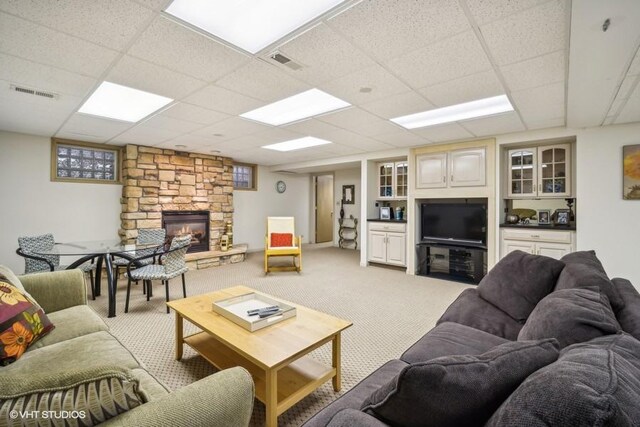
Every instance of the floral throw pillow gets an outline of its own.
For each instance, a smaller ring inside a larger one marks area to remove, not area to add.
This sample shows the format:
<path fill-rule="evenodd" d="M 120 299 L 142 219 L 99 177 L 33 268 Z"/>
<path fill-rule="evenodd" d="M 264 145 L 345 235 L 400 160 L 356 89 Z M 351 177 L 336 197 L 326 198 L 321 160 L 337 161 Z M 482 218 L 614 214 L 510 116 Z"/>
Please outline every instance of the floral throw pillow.
<path fill-rule="evenodd" d="M 0 278 L 0 366 L 4 366 L 13 362 L 22 356 L 29 346 L 51 331 L 54 327 L 40 306 L 29 296 L 12 285 L 6 280 Z"/>

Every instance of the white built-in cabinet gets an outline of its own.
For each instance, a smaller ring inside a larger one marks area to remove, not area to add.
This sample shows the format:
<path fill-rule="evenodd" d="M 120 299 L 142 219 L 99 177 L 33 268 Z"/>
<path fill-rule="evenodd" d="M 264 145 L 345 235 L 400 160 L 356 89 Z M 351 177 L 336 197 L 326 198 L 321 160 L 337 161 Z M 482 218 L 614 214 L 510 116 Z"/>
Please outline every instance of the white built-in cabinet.
<path fill-rule="evenodd" d="M 402 223 L 398 224 L 383 222 L 372 221 L 368 223 L 368 246 L 367 251 L 368 261 L 373 262 L 401 266 L 406 266 L 406 224 Z"/>
<path fill-rule="evenodd" d="M 507 170 L 507 198 L 526 198 L 571 197 L 571 152 L 570 144 L 559 144 L 556 145 L 514 149 L 508 150 Z"/>
<path fill-rule="evenodd" d="M 378 163 L 378 199 L 407 199 L 408 181 L 408 161 L 403 161 Z"/>
<path fill-rule="evenodd" d="M 485 148 L 472 148 L 441 152 L 424 154 L 416 156 L 416 188 L 420 189 L 437 188 L 482 186 L 486 185 L 486 152 Z"/>
<path fill-rule="evenodd" d="M 520 250 L 531 254 L 542 255 L 558 259 L 571 252 L 575 252 L 575 231 L 569 230 L 540 230 L 530 229 L 508 228 L 501 228 L 501 258 L 516 250 Z"/>

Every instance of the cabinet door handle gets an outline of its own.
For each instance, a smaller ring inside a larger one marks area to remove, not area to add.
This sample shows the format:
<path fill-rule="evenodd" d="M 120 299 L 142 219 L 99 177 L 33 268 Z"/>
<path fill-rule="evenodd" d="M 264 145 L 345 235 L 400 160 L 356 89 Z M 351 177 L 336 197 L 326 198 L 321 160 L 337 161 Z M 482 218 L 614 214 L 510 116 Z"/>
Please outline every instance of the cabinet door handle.
<path fill-rule="evenodd" d="M 532 238 L 538 238 L 541 236 L 537 235 L 531 235 Z"/>
<path fill-rule="evenodd" d="M 534 184 L 533 187 L 533 192 L 536 192 L 536 184 Z"/>
<path fill-rule="evenodd" d="M 454 177 L 452 174 L 451 176 L 451 180 L 453 183 L 454 179 Z"/>
<path fill-rule="evenodd" d="M 443 176 L 442 181 L 443 183 L 446 182 L 446 178 L 447 177 Z"/>

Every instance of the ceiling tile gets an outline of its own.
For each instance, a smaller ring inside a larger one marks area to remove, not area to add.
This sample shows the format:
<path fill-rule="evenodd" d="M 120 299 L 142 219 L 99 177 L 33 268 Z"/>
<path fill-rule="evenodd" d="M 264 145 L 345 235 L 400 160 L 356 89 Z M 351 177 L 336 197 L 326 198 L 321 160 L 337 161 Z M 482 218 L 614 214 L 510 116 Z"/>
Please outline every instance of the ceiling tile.
<path fill-rule="evenodd" d="M 552 128 L 559 127 L 563 127 L 567 124 L 564 117 L 556 117 L 556 118 L 536 120 L 526 121 L 527 127 L 530 130 Z"/>
<path fill-rule="evenodd" d="M 634 76 L 640 74 L 640 49 L 636 51 L 636 54 L 631 64 L 627 73 L 627 75 L 629 75 Z"/>
<path fill-rule="evenodd" d="M 142 90 L 174 99 L 179 99 L 204 86 L 207 83 L 189 76 L 175 72 L 163 67 L 129 56 L 123 56 L 109 73 L 106 80 L 115 83 Z"/>
<path fill-rule="evenodd" d="M 402 129 L 387 120 L 381 119 L 363 110 L 356 107 L 352 107 L 333 113 L 321 116 L 316 119 L 323 121 L 344 129 L 366 136 L 373 136 L 393 132 Z"/>
<path fill-rule="evenodd" d="M 566 48 L 568 2 L 561 0 L 554 0 L 529 9 L 516 14 L 480 27 L 482 33 L 493 57 L 499 66 L 518 62 L 531 58 Z"/>
<path fill-rule="evenodd" d="M 180 135 L 180 133 L 171 131 L 164 129 L 159 129 L 151 126 L 147 126 L 143 123 L 136 126 L 111 140 L 110 142 L 121 144 L 123 143 L 128 144 L 128 143 L 146 145 L 150 146 L 158 144 L 174 138 Z"/>
<path fill-rule="evenodd" d="M 34 106 L 27 103 L 12 103 L 0 98 L 0 129 L 13 132 L 31 134 L 33 135 L 52 136 L 64 121 L 69 114 L 53 109 L 40 106 Z"/>
<path fill-rule="evenodd" d="M 154 147 L 166 149 L 178 150 L 181 151 L 194 152 L 195 150 L 199 150 L 204 153 L 210 154 L 212 148 L 191 142 L 180 140 L 178 138 L 167 141 L 160 143 L 154 145 Z M 180 144 L 180 147 L 176 146 Z"/>
<path fill-rule="evenodd" d="M 165 8 L 168 4 L 172 2 L 172 0 L 133 0 L 137 3 L 145 7 L 155 10 L 161 10 Z"/>
<path fill-rule="evenodd" d="M 213 40 L 174 22 L 162 16 L 158 16 L 129 50 L 129 54 L 156 64 L 193 77 L 210 82 L 230 72 L 249 61 L 249 57 L 225 46 Z"/>
<path fill-rule="evenodd" d="M 367 152 L 376 151 L 393 148 L 391 145 L 345 130 L 339 130 L 327 136 L 327 139 L 335 143 L 355 148 L 361 149 Z"/>
<path fill-rule="evenodd" d="M 505 90 L 492 69 L 484 72 L 478 73 L 436 85 L 420 89 L 419 92 L 438 107 L 443 107 L 499 95 L 504 94 Z"/>
<path fill-rule="evenodd" d="M 466 0 L 468 7 L 476 22 L 481 25 L 493 21 L 497 20 L 548 1 L 549 0 L 514 0 L 510 1 L 500 0 Z"/>
<path fill-rule="evenodd" d="M 45 26 L 63 31 L 67 33 L 91 42 L 117 50 L 122 50 L 138 32 L 146 26 L 152 15 L 152 11 L 128 0 L 57 0 L 52 2 L 33 0 L 7 0 L 0 3 L 0 10 L 13 14 Z"/>
<path fill-rule="evenodd" d="M 552 105 L 534 106 L 532 107 L 520 109 L 520 113 L 522 118 L 529 129 L 545 127 L 539 124 L 549 121 L 556 122 L 561 120 L 563 124 L 565 120 L 565 104 L 554 104 Z"/>
<path fill-rule="evenodd" d="M 565 100 L 565 88 L 564 81 L 544 86 L 511 93 L 511 97 L 515 105 L 523 115 L 523 119 L 526 121 L 530 119 L 529 114 L 535 111 L 543 112 L 546 109 L 560 105 L 564 108 Z M 555 117 L 561 117 L 559 116 L 552 116 Z"/>
<path fill-rule="evenodd" d="M 317 85 L 337 78 L 375 64 L 372 60 L 354 46 L 324 24 L 320 24 L 285 44 L 278 49 L 285 55 L 304 67 L 294 71 L 283 65 L 278 65 L 279 69 L 283 70 L 293 76 L 313 85 Z"/>
<path fill-rule="evenodd" d="M 432 142 L 442 142 L 449 141 L 472 138 L 474 135 L 469 132 L 457 123 L 448 124 L 433 126 L 412 130 L 412 132 Z"/>
<path fill-rule="evenodd" d="M 640 85 L 638 85 L 616 118 L 614 123 L 623 123 L 636 122 L 640 121 Z"/>
<path fill-rule="evenodd" d="M 44 27 L 19 18 L 8 15 L 0 12 L 0 51 L 34 61 L 62 68 L 69 71 L 79 73 L 87 76 L 98 77 L 117 56 L 117 52 Z"/>
<path fill-rule="evenodd" d="M 184 99 L 185 102 L 193 104 L 227 114 L 232 115 L 238 115 L 254 109 L 263 106 L 264 102 L 214 85 L 210 85 Z"/>
<path fill-rule="evenodd" d="M 253 60 L 253 61 L 221 79 L 216 81 L 216 85 L 266 102 L 274 102 L 305 91 L 312 88 L 307 84 L 300 82 L 282 71 L 280 69 L 261 60 Z"/>
<path fill-rule="evenodd" d="M 426 87 L 465 76 L 489 70 L 491 66 L 474 32 L 470 31 L 443 40 L 407 54 L 403 56 L 386 62 L 387 67 L 414 88 Z"/>
<path fill-rule="evenodd" d="M 432 109 L 435 106 L 426 100 L 416 92 L 412 91 L 390 96 L 384 99 L 362 105 L 361 108 L 379 116 L 388 119 L 415 113 Z"/>
<path fill-rule="evenodd" d="M 134 124 L 121 121 L 105 119 L 78 113 L 73 114 L 56 135 L 57 137 L 75 139 L 86 140 L 92 142 L 104 142 L 129 129 Z"/>
<path fill-rule="evenodd" d="M 321 147 L 324 152 L 334 155 L 341 155 L 339 156 L 352 155 L 366 152 L 360 148 L 347 146 L 342 144 L 332 143 L 333 144 L 328 144 Z"/>
<path fill-rule="evenodd" d="M 517 63 L 501 67 L 501 71 L 504 77 L 510 91 L 518 91 L 545 85 L 565 80 L 566 62 L 566 57 L 563 50 Z"/>
<path fill-rule="evenodd" d="M 198 130 L 192 133 L 199 136 L 212 137 L 219 135 L 220 140 L 227 140 L 271 129 L 272 127 L 259 124 L 255 122 L 237 117 L 233 117 Z"/>
<path fill-rule="evenodd" d="M 427 140 L 417 135 L 406 130 L 401 130 L 397 132 L 381 135 L 376 136 L 375 139 L 390 145 L 397 147 L 410 147 L 423 145 L 429 143 Z"/>
<path fill-rule="evenodd" d="M 214 146 L 220 142 L 220 138 L 216 137 L 206 137 L 190 133 L 188 134 L 184 134 L 163 143 L 164 144 L 166 143 L 181 144 L 189 146 L 210 147 Z"/>
<path fill-rule="evenodd" d="M 0 79 L 8 81 L 31 88 L 63 94 L 67 94 L 82 97 L 86 96 L 93 87 L 97 84 L 97 80 L 74 73 L 23 59 L 15 56 L 11 56 L 0 53 Z"/>
<path fill-rule="evenodd" d="M 181 120 L 165 116 L 159 114 L 152 117 L 143 123 L 144 126 L 156 128 L 160 130 L 167 130 L 183 134 L 184 133 L 188 133 L 194 131 L 203 127 L 204 125 L 188 121 Z"/>
<path fill-rule="evenodd" d="M 439 40 L 470 29 L 470 26 L 463 11 L 457 1 L 425 0 L 417 1 L 395 0 L 364 1 L 329 21 L 329 25 L 344 35 L 356 45 L 382 60 L 394 58 Z"/>
<path fill-rule="evenodd" d="M 315 119 L 308 119 L 302 121 L 296 122 L 282 128 L 284 129 L 292 131 L 308 136 L 312 136 L 325 139 L 332 133 L 340 130 L 341 129 L 328 123 Z"/>
<path fill-rule="evenodd" d="M 22 104 L 58 112 L 69 115 L 77 109 L 82 101 L 82 97 L 64 94 L 60 94 L 56 99 L 47 98 L 35 95 L 27 94 L 20 92 L 11 91 L 10 86 L 11 82 L 0 80 L 0 99 L 4 102 L 12 104 Z"/>
<path fill-rule="evenodd" d="M 209 125 L 223 120 L 229 118 L 229 115 L 193 105 L 181 102 L 176 102 L 169 108 L 158 115 L 169 117 L 176 119 L 188 121 L 205 125 Z"/>
<path fill-rule="evenodd" d="M 512 112 L 494 116 L 464 121 L 460 123 L 463 127 L 471 132 L 476 136 L 485 136 L 496 135 L 527 130 L 526 129 L 516 112 Z"/>
<path fill-rule="evenodd" d="M 374 65 L 326 83 L 319 85 L 321 89 L 339 98 L 349 102 L 355 105 L 359 105 L 367 103 L 396 94 L 410 90 L 411 89 L 379 65 Z M 372 91 L 361 91 L 362 88 L 367 88 Z"/>

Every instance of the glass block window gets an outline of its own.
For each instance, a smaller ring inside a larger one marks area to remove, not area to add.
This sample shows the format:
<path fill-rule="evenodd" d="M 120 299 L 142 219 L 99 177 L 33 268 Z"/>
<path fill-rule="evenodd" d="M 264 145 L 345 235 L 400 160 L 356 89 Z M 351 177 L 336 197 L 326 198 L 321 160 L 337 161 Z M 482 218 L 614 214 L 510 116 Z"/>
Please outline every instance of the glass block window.
<path fill-rule="evenodd" d="M 119 149 L 102 148 L 101 146 L 87 145 L 76 145 L 69 143 L 53 140 L 52 155 L 54 156 L 52 176 L 52 180 L 68 181 L 119 183 Z"/>
<path fill-rule="evenodd" d="M 240 164 L 238 163 L 233 165 L 233 179 L 234 189 L 245 190 L 257 190 L 256 179 L 256 165 L 248 164 Z"/>

